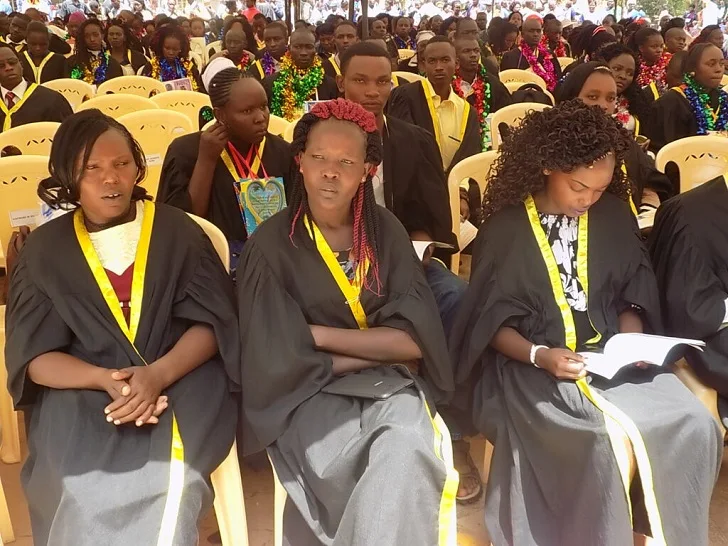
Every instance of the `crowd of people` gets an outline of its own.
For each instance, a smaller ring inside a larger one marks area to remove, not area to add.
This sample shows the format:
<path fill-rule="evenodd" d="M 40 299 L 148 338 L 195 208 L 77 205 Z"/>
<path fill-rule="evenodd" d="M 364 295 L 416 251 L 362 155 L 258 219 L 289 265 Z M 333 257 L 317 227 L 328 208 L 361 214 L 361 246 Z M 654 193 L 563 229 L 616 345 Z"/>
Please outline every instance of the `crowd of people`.
<path fill-rule="evenodd" d="M 38 196 L 55 214 L 29 236 L 12 267 L 6 316 L 8 385 L 17 407 L 26 411 L 29 455 L 22 475 L 36 544 L 197 544 L 197 523 L 211 505 L 210 474 L 228 454 L 236 436 L 242 456 L 265 450 L 288 494 L 283 531 L 289 545 L 454 544 L 455 504 L 473 502 L 486 493 L 485 520 L 493 545 L 642 544 L 647 536 L 662 544 L 708 544 L 708 508 L 722 458 L 728 400 L 728 179 L 720 176 L 682 195 L 679 170 L 657 171 L 654 155 L 679 138 L 728 132 L 722 29 L 709 24 L 693 37 L 684 18 L 668 18 L 658 29 L 639 17 L 563 25 L 561 16 L 517 11 L 488 21 L 484 10 L 407 17 L 386 12 L 356 23 L 332 13 L 317 27 L 300 20 L 290 27 L 249 0 L 246 9 L 220 22 L 165 13 L 153 18 L 109 0 L 109 19 L 78 9 L 49 24 L 36 7 L 0 20 L 0 129 L 36 122 L 60 121 Z M 42 84 L 69 77 L 97 85 L 126 74 L 139 74 L 165 82 L 187 80 L 191 90 L 209 95 L 211 106 L 200 111 L 199 130 L 173 140 L 164 158 L 157 196 L 146 192 L 144 154 L 125 126 L 95 109 L 75 113 L 62 95 Z M 599 351 L 617 334 L 644 332 L 704 340 L 706 349 L 685 355 L 699 379 L 718 392 L 718 407 L 705 407 L 667 367 L 640 362 L 607 379 L 591 373 L 582 353 Z M 473 179 L 460 184 L 460 223 L 479 229 L 475 241 L 464 243 L 454 231 L 446 178 L 461 161 L 492 149 L 499 151 L 483 193 Z M 243 183 L 285 193 L 286 208 L 261 223 L 251 224 L 240 195 Z M 494 445 L 490 479 L 483 485 L 464 438 L 481 433 Z M 518 128 L 491 127 L 493 113 L 517 102 L 540 102 L 549 107 L 528 113 Z M 210 221 L 227 239 L 231 261 L 223 264 L 202 229 L 185 212 Z M 498 71 L 526 69 L 544 80 L 509 91 Z M 291 142 L 268 132 L 271 114 L 296 124 Z M 457 251 L 473 255 L 469 282 L 450 271 Z M 190 53 L 194 38 L 216 46 L 203 66 Z M 640 230 L 637 219 L 655 215 L 651 232 Z M 433 242 L 420 259 L 412 242 Z M 357 377 L 353 393 L 338 381 Z"/>

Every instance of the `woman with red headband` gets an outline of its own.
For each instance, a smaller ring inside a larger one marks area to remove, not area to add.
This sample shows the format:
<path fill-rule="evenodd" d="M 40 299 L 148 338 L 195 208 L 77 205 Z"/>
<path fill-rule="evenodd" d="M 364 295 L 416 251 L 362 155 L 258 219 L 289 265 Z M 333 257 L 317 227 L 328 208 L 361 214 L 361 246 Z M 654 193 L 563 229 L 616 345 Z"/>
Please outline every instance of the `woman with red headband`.
<path fill-rule="evenodd" d="M 447 431 L 433 412 L 436 404 L 446 399 L 453 388 L 452 372 L 441 322 L 421 265 L 404 228 L 392 213 L 376 205 L 371 178 L 382 158 L 382 146 L 374 115 L 355 103 L 341 99 L 318 104 L 298 122 L 291 148 L 300 165 L 288 208 L 264 222 L 247 241 L 238 269 L 239 305 L 244 311 L 241 318 L 243 394 L 242 422 L 245 453 L 267 449 L 276 472 L 289 495 L 282 530 L 290 544 L 403 545 L 436 545 L 446 538 L 454 543 L 456 474 L 447 454 Z M 351 391 L 338 382 L 340 376 L 353 373 L 344 379 L 357 383 Z M 391 389 L 381 397 L 378 389 Z"/>

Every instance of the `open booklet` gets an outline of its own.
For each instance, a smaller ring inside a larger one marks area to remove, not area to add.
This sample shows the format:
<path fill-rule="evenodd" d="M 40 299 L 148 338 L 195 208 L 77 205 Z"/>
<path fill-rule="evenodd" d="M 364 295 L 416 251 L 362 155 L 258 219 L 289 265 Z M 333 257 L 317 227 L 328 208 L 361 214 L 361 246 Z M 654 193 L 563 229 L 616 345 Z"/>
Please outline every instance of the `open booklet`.
<path fill-rule="evenodd" d="M 666 361 L 672 350 L 681 345 L 693 347 L 700 350 L 706 345 L 703 341 L 635 333 L 628 333 L 614 335 L 605 345 L 603 353 L 594 353 L 584 352 L 580 353 L 585 359 L 586 371 L 610 379 L 623 367 L 639 362 L 644 362 L 661 366 L 666 363 L 672 363 Z"/>
<path fill-rule="evenodd" d="M 436 248 L 440 248 L 454 250 L 454 248 L 452 245 L 445 243 L 430 241 L 412 241 L 412 244 L 419 259 L 422 261 L 427 250 L 431 245 Z"/>

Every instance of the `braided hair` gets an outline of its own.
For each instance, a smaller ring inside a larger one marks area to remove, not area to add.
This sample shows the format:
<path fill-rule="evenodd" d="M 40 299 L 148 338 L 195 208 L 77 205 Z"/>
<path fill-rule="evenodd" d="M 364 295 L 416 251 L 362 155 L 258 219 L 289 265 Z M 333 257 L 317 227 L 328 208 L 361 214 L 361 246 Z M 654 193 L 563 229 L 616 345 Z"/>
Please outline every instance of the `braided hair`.
<path fill-rule="evenodd" d="M 232 86 L 238 81 L 242 79 L 253 78 L 248 72 L 244 72 L 235 67 L 230 67 L 222 70 L 215 75 L 210 82 L 210 88 L 208 92 L 212 106 L 216 108 L 224 107 L 230 99 Z"/>
<path fill-rule="evenodd" d="M 190 54 L 190 42 L 188 37 L 182 28 L 175 24 L 170 24 L 161 27 L 156 31 L 152 39 L 151 46 L 152 52 L 157 59 L 164 59 L 164 43 L 166 39 L 171 37 L 179 40 L 181 47 L 179 55 L 179 59 L 188 59 Z"/>
<path fill-rule="evenodd" d="M 379 273 L 379 226 L 376 203 L 373 189 L 372 178 L 382 159 L 382 144 L 374 116 L 358 104 L 341 98 L 317 104 L 296 123 L 291 150 L 295 157 L 305 151 L 310 130 L 319 122 L 331 119 L 355 123 L 367 136 L 365 161 L 373 166 L 367 174 L 365 182 L 360 184 L 356 194 L 352 201 L 353 225 L 353 241 L 352 252 L 354 260 L 364 281 L 364 287 L 377 295 L 381 295 L 381 283 Z M 304 218 L 310 222 L 312 217 L 302 173 L 297 171 L 288 207 L 291 223 L 290 239 L 292 243 L 296 228 L 306 229 Z M 369 271 L 365 270 L 369 264 Z"/>
<path fill-rule="evenodd" d="M 570 172 L 577 168 L 591 164 L 609 153 L 613 153 L 616 159 L 612 180 L 607 190 L 627 202 L 630 194 L 630 185 L 621 167 L 628 152 L 630 136 L 620 123 L 607 114 L 598 106 L 589 106 L 577 99 L 563 102 L 541 112 L 533 111 L 527 114 L 520 127 L 511 132 L 504 140 L 494 167 L 489 176 L 483 202 L 483 218 L 486 219 L 508 206 L 524 203 L 527 196 L 543 188 L 548 183 L 544 170 Z"/>
<path fill-rule="evenodd" d="M 616 43 L 609 43 L 605 45 L 596 52 L 592 60 L 599 61 L 609 64 L 610 61 L 620 56 L 625 55 L 631 56 L 635 62 L 635 69 L 632 82 L 627 87 L 622 94 L 628 101 L 628 109 L 630 114 L 642 120 L 647 120 L 649 117 L 650 106 L 645 96 L 637 82 L 641 68 L 641 64 L 639 58 L 631 49 L 624 45 L 618 42 Z"/>

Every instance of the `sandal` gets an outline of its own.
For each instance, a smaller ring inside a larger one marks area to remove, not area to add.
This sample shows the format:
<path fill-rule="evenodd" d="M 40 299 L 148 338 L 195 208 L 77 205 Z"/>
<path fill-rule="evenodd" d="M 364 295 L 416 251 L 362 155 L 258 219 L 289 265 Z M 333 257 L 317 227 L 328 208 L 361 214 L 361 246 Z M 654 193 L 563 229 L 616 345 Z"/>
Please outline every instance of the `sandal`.
<path fill-rule="evenodd" d="M 460 480 L 456 499 L 459 504 L 470 504 L 479 500 L 483 490 L 479 472 L 470 455 L 469 444 L 464 440 L 453 441 L 454 465 L 460 476 Z"/>

